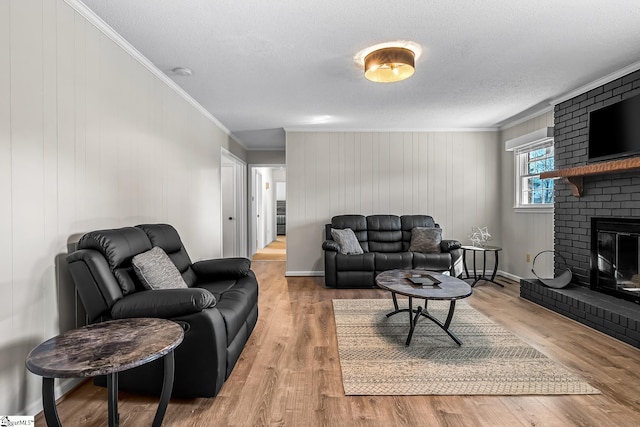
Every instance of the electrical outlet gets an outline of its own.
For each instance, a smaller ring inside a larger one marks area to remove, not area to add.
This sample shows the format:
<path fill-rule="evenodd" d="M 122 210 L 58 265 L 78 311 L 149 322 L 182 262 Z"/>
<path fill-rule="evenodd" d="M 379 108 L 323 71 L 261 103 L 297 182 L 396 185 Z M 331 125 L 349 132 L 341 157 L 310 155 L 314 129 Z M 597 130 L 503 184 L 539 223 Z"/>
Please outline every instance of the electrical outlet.
<path fill-rule="evenodd" d="M 531 256 L 528 252 L 526 255 L 526 262 L 529 263 L 531 262 Z"/>

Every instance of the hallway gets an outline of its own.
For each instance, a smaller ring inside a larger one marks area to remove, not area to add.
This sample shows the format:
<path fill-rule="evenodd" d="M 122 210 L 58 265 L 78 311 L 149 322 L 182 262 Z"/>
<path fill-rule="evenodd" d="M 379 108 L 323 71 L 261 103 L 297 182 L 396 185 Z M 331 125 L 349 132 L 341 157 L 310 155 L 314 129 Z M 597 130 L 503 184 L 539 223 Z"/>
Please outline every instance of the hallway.
<path fill-rule="evenodd" d="M 253 256 L 252 260 L 268 261 L 286 261 L 286 235 L 278 235 L 276 239 L 262 249 L 257 251 Z"/>

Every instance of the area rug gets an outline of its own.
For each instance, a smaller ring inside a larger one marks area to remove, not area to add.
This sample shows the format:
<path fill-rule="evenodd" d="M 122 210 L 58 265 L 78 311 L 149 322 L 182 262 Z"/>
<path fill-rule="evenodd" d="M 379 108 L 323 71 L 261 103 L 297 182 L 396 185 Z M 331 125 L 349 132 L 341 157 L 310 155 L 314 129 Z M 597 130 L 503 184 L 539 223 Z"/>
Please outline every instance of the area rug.
<path fill-rule="evenodd" d="M 392 300 L 333 300 L 343 384 L 346 395 L 535 395 L 600 394 L 599 390 L 591 386 L 579 377 L 530 346 L 505 329 L 474 309 L 464 300 L 458 301 L 451 329 L 464 343 L 460 347 L 442 330 L 425 317 L 419 321 L 409 347 L 405 346 L 409 326 L 408 313 L 400 313 L 388 318 L 384 315 L 393 309 Z M 429 301 L 429 310 L 434 317 L 445 320 L 448 309 L 448 301 Z M 400 305 L 406 304 L 408 300 L 399 298 Z"/>

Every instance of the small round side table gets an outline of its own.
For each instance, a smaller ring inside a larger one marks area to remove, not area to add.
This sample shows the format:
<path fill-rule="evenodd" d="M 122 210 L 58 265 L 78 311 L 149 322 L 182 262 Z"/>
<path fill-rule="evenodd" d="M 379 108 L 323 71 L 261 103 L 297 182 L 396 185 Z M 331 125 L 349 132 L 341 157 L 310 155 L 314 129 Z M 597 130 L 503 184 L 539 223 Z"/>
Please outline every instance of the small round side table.
<path fill-rule="evenodd" d="M 153 423 L 154 427 L 161 426 L 172 391 L 174 375 L 174 350 L 183 340 L 184 332 L 181 326 L 173 321 L 151 318 L 134 318 L 102 322 L 71 330 L 45 341 L 30 352 L 26 360 L 26 367 L 33 373 L 43 377 L 43 406 L 47 426 L 61 426 L 55 405 L 54 378 L 91 377 L 107 374 L 108 402 L 108 419 L 110 427 L 119 426 L 119 417 L 117 405 L 118 387 L 118 372 L 130 369 L 164 357 L 164 379 L 160 400 Z"/>
<path fill-rule="evenodd" d="M 474 282 L 470 285 L 474 288 L 479 281 L 487 281 L 495 284 L 501 287 L 504 287 L 504 285 L 495 281 L 495 279 L 498 267 L 499 258 L 498 254 L 502 249 L 501 247 L 493 246 L 488 246 L 480 247 L 464 245 L 460 248 L 463 250 L 463 262 L 466 278 L 471 278 L 468 271 L 466 256 L 468 250 L 473 252 L 473 276 Z M 490 277 L 486 277 L 486 258 L 487 252 L 493 252 L 494 256 L 494 264 L 492 273 Z M 476 266 L 476 255 L 478 252 L 482 252 L 483 266 L 481 273 L 478 273 Z"/>

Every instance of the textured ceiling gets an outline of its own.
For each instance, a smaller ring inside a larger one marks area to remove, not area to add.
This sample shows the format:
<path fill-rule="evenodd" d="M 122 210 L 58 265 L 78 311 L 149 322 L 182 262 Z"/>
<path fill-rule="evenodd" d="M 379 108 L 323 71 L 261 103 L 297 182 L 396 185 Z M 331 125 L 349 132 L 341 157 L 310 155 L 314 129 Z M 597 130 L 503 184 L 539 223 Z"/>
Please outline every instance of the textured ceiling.
<path fill-rule="evenodd" d="M 549 105 L 550 100 L 640 60 L 640 2 L 636 0 L 541 0 L 533 1 L 497 0 L 382 1 L 374 0 L 183 0 L 82 0 L 86 5 L 224 124 L 247 149 L 284 149 L 284 129 L 402 130 L 494 128 L 510 119 Z M 352 59 L 356 53 L 367 46 L 392 40 L 413 40 L 423 49 L 413 77 L 400 83 L 384 84 L 368 82 Z M 192 68 L 192 77 L 173 76 L 170 70 L 179 66 Z"/>

